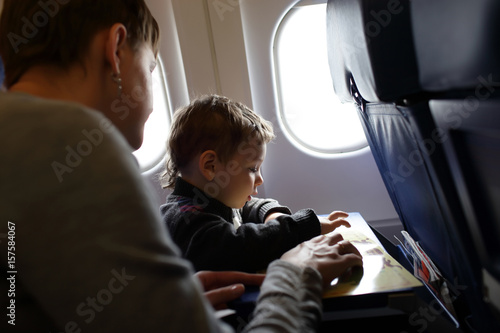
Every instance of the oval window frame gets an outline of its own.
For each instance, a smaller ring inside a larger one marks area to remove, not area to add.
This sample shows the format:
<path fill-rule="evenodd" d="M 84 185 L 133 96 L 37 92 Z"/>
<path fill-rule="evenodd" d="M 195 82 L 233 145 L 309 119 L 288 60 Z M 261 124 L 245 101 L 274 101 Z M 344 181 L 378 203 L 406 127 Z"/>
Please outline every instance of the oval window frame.
<path fill-rule="evenodd" d="M 307 3 L 300 2 L 293 7 L 285 14 L 278 27 L 275 34 L 273 44 L 273 50 L 274 74 L 276 85 L 278 104 L 277 114 L 280 126 L 284 134 L 294 146 L 307 153 L 315 156 L 328 157 L 334 157 L 340 154 L 360 151 L 368 147 L 368 143 L 356 111 L 354 103 L 350 104 L 342 104 L 335 94 L 331 80 L 326 51 L 326 21 L 325 24 L 325 49 L 326 71 L 328 74 L 328 80 L 331 93 L 331 97 L 335 102 L 336 107 L 340 107 L 346 109 L 352 109 L 344 112 L 352 112 L 351 119 L 348 121 L 352 124 L 357 123 L 353 129 L 358 132 L 357 138 L 351 141 L 347 144 L 337 145 L 337 147 L 329 148 L 320 147 L 301 137 L 290 123 L 289 116 L 286 112 L 284 88 L 283 79 L 281 73 L 285 71 L 282 69 L 283 65 L 280 60 L 279 49 L 287 24 L 303 9 L 310 6 L 324 6 L 325 18 L 326 16 L 326 4 L 322 3 L 312 3 Z"/>

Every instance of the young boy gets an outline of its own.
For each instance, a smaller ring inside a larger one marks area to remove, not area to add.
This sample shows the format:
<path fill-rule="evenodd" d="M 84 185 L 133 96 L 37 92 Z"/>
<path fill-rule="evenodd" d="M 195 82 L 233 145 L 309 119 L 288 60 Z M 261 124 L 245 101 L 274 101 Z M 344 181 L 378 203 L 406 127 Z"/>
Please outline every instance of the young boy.
<path fill-rule="evenodd" d="M 167 188 L 174 188 L 161 208 L 161 212 L 174 240 L 182 251 L 184 257 L 192 262 L 196 270 L 235 270 L 253 272 L 266 268 L 269 263 L 297 245 L 318 235 L 328 233 L 342 225 L 350 227 L 349 223 L 343 219 L 349 216 L 343 212 L 334 212 L 327 218 L 319 219 L 312 209 L 304 209 L 292 214 L 290 210 L 272 199 L 260 199 L 252 197 L 257 194 L 257 187 L 263 183 L 261 167 L 266 155 L 266 146 L 274 137 L 272 125 L 244 105 L 220 96 L 212 95 L 194 101 L 175 113 L 168 144 L 166 171 L 163 176 Z"/>

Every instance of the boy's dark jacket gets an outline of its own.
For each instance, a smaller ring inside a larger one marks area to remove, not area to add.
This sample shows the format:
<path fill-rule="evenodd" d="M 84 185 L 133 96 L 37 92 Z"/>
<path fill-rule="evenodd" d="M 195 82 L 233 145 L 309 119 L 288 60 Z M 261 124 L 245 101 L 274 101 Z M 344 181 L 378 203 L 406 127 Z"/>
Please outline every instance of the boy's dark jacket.
<path fill-rule="evenodd" d="M 192 262 L 196 270 L 232 270 L 250 272 L 254 272 L 265 269 L 272 260 L 280 258 L 282 254 L 299 244 L 320 234 L 320 222 L 312 209 L 304 209 L 292 214 L 288 208 L 280 205 L 276 200 L 252 198 L 242 209 L 237 210 L 226 206 L 219 201 L 208 196 L 202 191 L 178 177 L 173 193 L 168 196 L 165 204 L 160 209 L 164 220 L 176 244 L 180 247 L 183 256 Z M 278 212 L 286 214 L 264 224 L 267 214 Z M 233 215 L 241 219 L 241 225 L 236 231 L 233 222 Z"/>

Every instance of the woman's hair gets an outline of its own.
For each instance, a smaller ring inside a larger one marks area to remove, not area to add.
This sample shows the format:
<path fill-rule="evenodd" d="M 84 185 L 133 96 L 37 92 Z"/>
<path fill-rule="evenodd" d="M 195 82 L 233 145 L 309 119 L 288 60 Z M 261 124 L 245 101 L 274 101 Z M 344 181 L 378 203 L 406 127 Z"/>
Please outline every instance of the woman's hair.
<path fill-rule="evenodd" d="M 243 145 L 247 143 L 262 144 L 270 142 L 274 137 L 273 129 L 271 123 L 265 120 L 241 103 L 235 102 L 225 97 L 214 95 L 208 95 L 192 101 L 189 105 L 180 109 L 175 112 L 167 147 L 166 169 L 162 176 L 162 182 L 165 188 L 173 188 L 177 177 L 181 174 L 181 170 L 190 164 L 193 159 L 206 150 L 214 150 L 222 163 L 227 163 L 236 152 L 243 151 Z"/>
<path fill-rule="evenodd" d="M 145 43 L 151 44 L 156 55 L 158 51 L 159 27 L 143 0 L 4 0 L 2 15 L 0 19 L 0 55 L 4 62 L 6 78 L 5 85 L 9 87 L 16 83 L 23 74 L 30 68 L 37 65 L 54 65 L 64 69 L 78 62 L 83 62 L 93 36 L 101 30 L 111 27 L 114 23 L 122 23 L 127 29 L 129 45 L 134 49 Z"/>

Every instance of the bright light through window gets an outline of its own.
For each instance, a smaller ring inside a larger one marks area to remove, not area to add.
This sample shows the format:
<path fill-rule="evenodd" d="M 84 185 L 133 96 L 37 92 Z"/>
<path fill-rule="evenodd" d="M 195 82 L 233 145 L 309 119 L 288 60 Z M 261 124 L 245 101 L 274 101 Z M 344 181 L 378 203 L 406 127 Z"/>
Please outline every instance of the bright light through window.
<path fill-rule="evenodd" d="M 153 111 L 145 125 L 144 136 L 144 140 L 140 149 L 134 152 L 134 154 L 138 160 L 142 171 L 146 171 L 157 165 L 162 159 L 166 151 L 166 141 L 170 126 L 170 115 L 165 86 L 165 82 L 162 63 L 158 60 L 158 64 L 153 73 L 153 87 L 154 107 Z"/>
<path fill-rule="evenodd" d="M 355 151 L 368 145 L 354 105 L 350 104 L 341 104 L 334 92 L 327 58 L 326 35 L 326 4 L 295 7 L 286 16 L 278 31 L 275 46 L 275 56 L 280 97 L 280 118 L 285 130 L 293 140 L 304 150 L 328 154 Z"/>

